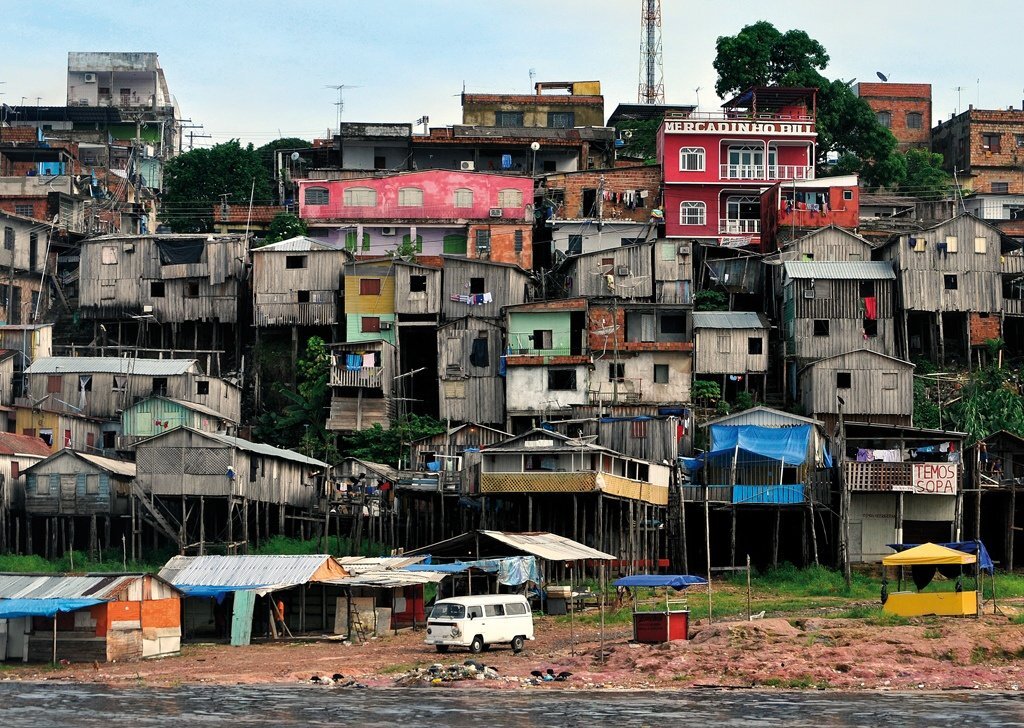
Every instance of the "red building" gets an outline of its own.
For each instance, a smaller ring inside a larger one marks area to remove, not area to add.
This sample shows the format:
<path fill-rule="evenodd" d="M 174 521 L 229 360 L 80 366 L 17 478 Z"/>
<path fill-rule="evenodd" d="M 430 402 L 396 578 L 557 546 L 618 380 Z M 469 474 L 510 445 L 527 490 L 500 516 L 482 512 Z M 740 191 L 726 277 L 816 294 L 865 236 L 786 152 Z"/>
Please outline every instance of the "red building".
<path fill-rule="evenodd" d="M 780 249 L 783 243 L 803 236 L 815 230 L 832 225 L 854 231 L 859 225 L 859 188 L 857 175 L 844 175 L 808 180 L 780 181 L 760 194 L 761 225 L 761 246 L 764 251 Z"/>
<path fill-rule="evenodd" d="M 670 237 L 683 237 L 731 247 L 760 246 L 761 191 L 780 181 L 814 179 L 816 152 L 816 88 L 751 88 L 723 106 L 723 112 L 700 112 L 666 117 L 658 133 L 658 155 L 664 171 L 666 235 Z"/>

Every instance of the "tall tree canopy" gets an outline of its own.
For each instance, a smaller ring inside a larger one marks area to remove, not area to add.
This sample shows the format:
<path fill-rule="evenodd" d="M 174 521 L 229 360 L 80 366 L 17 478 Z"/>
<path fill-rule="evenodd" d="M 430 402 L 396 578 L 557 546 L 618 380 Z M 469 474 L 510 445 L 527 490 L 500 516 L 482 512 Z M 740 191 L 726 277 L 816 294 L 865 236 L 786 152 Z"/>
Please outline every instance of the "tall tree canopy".
<path fill-rule="evenodd" d="M 906 174 L 906 162 L 896 151 L 896 140 L 888 129 L 880 125 L 867 103 L 854 94 L 848 83 L 838 80 L 831 81 L 820 73 L 828 65 L 829 57 L 824 47 L 802 30 L 792 30 L 782 33 L 766 20 L 744 27 L 736 36 L 722 36 L 717 39 L 714 66 L 719 75 L 715 90 L 722 97 L 736 94 L 752 86 L 776 85 L 817 88 L 817 122 L 819 163 L 832 151 L 840 153 L 840 164 L 830 170 L 839 173 L 858 172 L 869 186 L 884 186 L 900 180 Z"/>
<path fill-rule="evenodd" d="M 214 206 L 220 203 L 224 194 L 231 205 L 249 204 L 251 192 L 254 204 L 271 204 L 273 200 L 270 178 L 266 169 L 252 144 L 242 147 L 237 139 L 210 147 L 195 149 L 171 159 L 165 167 L 164 180 L 166 188 L 161 204 L 160 218 L 176 232 L 212 232 Z"/>
<path fill-rule="evenodd" d="M 260 247 L 275 243 L 295 237 L 308 235 L 308 228 L 306 223 L 297 216 L 291 213 L 279 213 L 272 220 L 268 227 L 267 236 L 253 247 Z"/>

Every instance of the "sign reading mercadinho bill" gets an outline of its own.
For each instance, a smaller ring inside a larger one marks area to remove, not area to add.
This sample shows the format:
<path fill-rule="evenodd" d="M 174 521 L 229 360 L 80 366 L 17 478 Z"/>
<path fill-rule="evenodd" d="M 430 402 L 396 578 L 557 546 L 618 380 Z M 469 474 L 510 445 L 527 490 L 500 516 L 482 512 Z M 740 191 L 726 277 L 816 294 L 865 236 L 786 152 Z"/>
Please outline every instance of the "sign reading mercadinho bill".
<path fill-rule="evenodd" d="M 681 134 L 722 133 L 734 134 L 811 136 L 815 134 L 813 123 L 790 122 L 730 121 L 699 121 L 679 120 L 665 122 L 665 132 Z"/>

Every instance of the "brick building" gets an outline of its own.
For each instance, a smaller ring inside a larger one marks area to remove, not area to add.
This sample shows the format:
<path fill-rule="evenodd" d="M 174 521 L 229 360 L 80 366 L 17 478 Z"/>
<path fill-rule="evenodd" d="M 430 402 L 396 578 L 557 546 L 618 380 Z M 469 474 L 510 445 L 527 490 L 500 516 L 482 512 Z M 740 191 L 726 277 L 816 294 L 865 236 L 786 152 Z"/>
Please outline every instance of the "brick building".
<path fill-rule="evenodd" d="M 931 84 L 877 83 L 860 83 L 855 86 L 855 91 L 860 98 L 864 99 L 875 113 L 879 123 L 889 129 L 897 139 L 900 151 L 905 151 L 910 148 L 928 148 L 930 144 L 930 134 L 932 118 L 932 95 Z"/>
<path fill-rule="evenodd" d="M 976 192 L 1003 194 L 1024 194 L 1024 110 L 1011 108 L 1004 110 L 980 110 L 970 106 L 968 110 L 937 125 L 931 133 L 933 151 L 943 155 L 943 169 L 950 173 L 956 170 L 960 183 Z"/>
<path fill-rule="evenodd" d="M 544 178 L 545 198 L 552 205 L 554 217 L 565 219 L 595 218 L 646 222 L 650 219 L 652 210 L 658 205 L 661 182 L 661 165 L 633 165 L 609 169 L 550 174 Z"/>

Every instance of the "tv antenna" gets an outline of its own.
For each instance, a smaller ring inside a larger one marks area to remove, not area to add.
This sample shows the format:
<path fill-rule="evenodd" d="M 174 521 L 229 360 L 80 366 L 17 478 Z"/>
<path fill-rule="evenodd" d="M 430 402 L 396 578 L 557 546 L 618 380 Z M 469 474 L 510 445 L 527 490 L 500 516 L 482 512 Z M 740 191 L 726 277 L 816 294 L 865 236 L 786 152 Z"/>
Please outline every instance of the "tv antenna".
<path fill-rule="evenodd" d="M 341 126 L 340 128 L 344 105 L 344 90 L 347 89 L 361 88 L 361 86 L 342 84 L 336 85 L 326 85 L 325 88 L 333 89 L 338 92 L 338 99 L 335 103 L 336 109 L 336 125 L 339 136 L 341 132 Z"/>
<path fill-rule="evenodd" d="M 700 104 L 700 100 L 699 93 L 702 87 L 698 86 L 695 90 L 696 100 L 696 106 L 699 111 Z"/>

